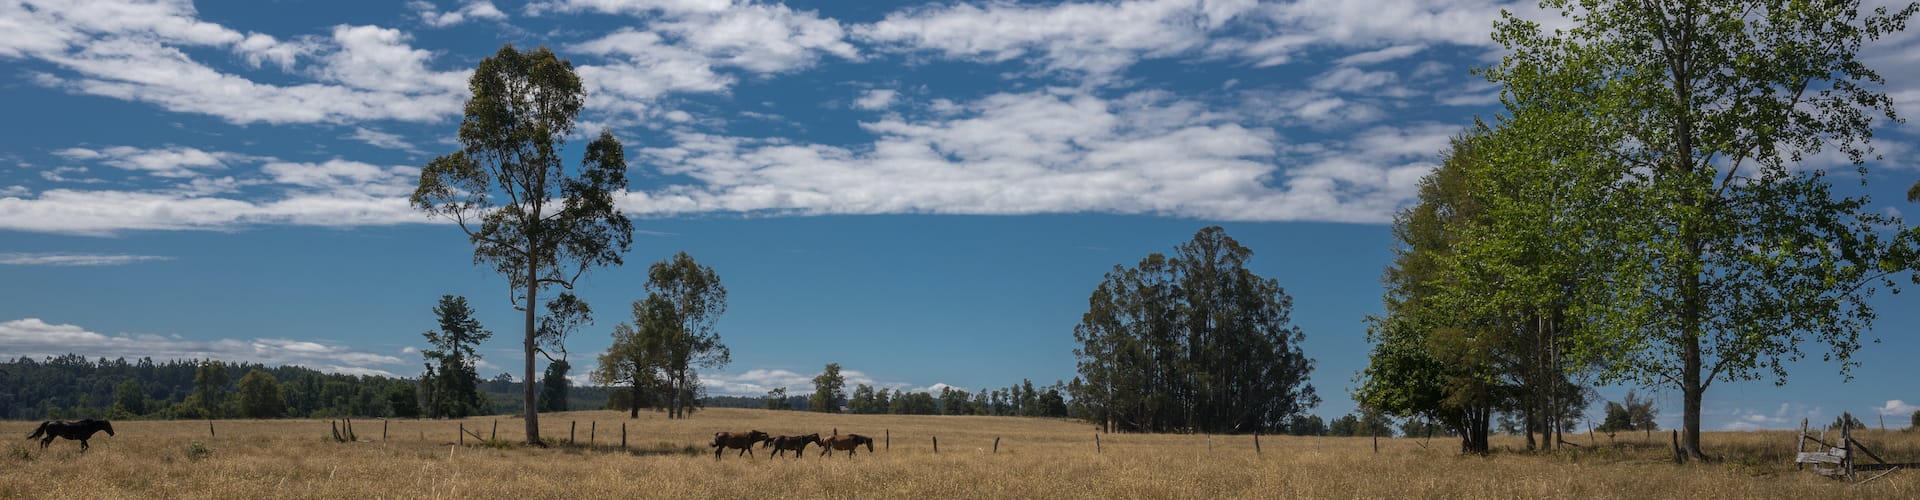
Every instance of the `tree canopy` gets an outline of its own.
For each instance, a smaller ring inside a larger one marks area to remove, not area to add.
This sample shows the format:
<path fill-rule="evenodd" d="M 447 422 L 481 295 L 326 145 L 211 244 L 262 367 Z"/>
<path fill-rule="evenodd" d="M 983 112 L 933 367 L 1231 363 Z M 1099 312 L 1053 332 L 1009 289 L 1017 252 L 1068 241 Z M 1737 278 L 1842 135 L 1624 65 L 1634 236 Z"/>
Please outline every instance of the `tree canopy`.
<path fill-rule="evenodd" d="M 285 400 L 277 381 L 272 374 L 260 369 L 254 369 L 238 381 L 238 394 L 240 414 L 247 418 L 260 419 L 284 417 L 286 410 Z"/>

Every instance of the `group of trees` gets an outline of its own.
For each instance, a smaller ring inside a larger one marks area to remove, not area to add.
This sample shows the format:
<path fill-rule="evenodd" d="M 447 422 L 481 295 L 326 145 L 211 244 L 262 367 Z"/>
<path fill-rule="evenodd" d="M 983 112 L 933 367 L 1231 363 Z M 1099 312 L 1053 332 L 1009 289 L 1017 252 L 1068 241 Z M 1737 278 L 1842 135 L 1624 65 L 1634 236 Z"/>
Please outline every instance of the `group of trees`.
<path fill-rule="evenodd" d="M 1419 204 L 1396 216 L 1394 231 L 1401 244 L 1387 275 L 1386 314 L 1371 320 L 1372 359 L 1356 395 L 1363 405 L 1395 416 L 1432 418 L 1462 435 L 1464 451 L 1483 452 L 1494 412 L 1512 412 L 1551 446 L 1556 428 L 1586 402 L 1579 380 L 1672 388 L 1682 396 L 1682 447 L 1699 457 L 1702 395 L 1716 381 L 1786 378 L 1786 363 L 1803 358 L 1802 343 L 1821 345 L 1843 373 L 1875 315 L 1866 298 L 1914 265 L 1914 235 L 1898 219 L 1868 208 L 1866 199 L 1833 195 L 1823 169 L 1802 161 L 1831 147 L 1859 166 L 1868 159 L 1875 115 L 1893 118 L 1892 100 L 1870 87 L 1881 79 L 1856 56 L 1864 43 L 1902 28 L 1917 6 L 1863 12 L 1856 1 L 1816 2 L 1701 1 L 1621 4 L 1549 0 L 1544 7 L 1565 11 L 1573 29 L 1549 32 L 1509 14 L 1498 23 L 1493 37 L 1511 53 L 1482 73 L 1503 88 L 1505 114 L 1456 138 L 1442 165 L 1421 184 Z"/>
<path fill-rule="evenodd" d="M 1253 253 L 1216 226 L 1204 228 L 1169 256 L 1154 252 L 1132 267 L 1115 266 L 1089 297 L 1089 310 L 1074 331 L 1079 375 L 1069 386 L 1072 398 L 1090 420 L 1112 431 L 1178 431 L 1219 433 L 1280 431 L 1296 416 L 1320 402 L 1307 378 L 1314 363 L 1299 350 L 1304 334 L 1290 322 L 1291 300 L 1275 280 L 1257 275 L 1246 267 Z"/>
<path fill-rule="evenodd" d="M 123 358 L 91 360 L 72 354 L 38 360 L 24 357 L 0 364 L 0 418 L 28 420 L 82 418 L 137 419 L 262 418 L 356 416 L 368 417 L 417 416 L 419 409 L 413 380 L 386 377 L 329 374 L 298 366 L 271 367 L 249 363 L 230 364 L 211 360 L 172 360 L 159 363 L 147 357 L 131 362 Z"/>
<path fill-rule="evenodd" d="M 727 292 L 718 275 L 711 267 L 699 264 L 684 251 L 649 267 L 646 298 L 632 303 L 632 322 L 617 324 L 612 331 L 613 343 L 599 358 L 599 366 L 591 374 L 594 381 L 601 384 L 626 386 L 630 390 L 622 397 L 631 417 L 636 417 L 641 406 L 665 407 L 670 418 L 686 418 L 699 404 L 699 369 L 724 367 L 730 360 L 730 350 L 722 343 L 715 325 L 719 316 L 725 312 Z"/>
<path fill-rule="evenodd" d="M 1058 382 L 1050 386 L 1036 388 L 1029 379 L 1005 388 L 972 392 L 951 387 L 942 387 L 939 392 L 894 390 L 883 388 L 877 389 L 865 384 L 857 386 L 847 404 L 848 412 L 858 414 L 980 415 L 986 416 L 1070 417 L 1069 408 L 1064 394 L 1065 386 Z"/>
<path fill-rule="evenodd" d="M 1608 401 L 1605 406 L 1603 422 L 1595 429 L 1608 434 L 1610 438 L 1620 431 L 1641 431 L 1649 434 L 1659 428 L 1655 420 L 1658 414 L 1651 399 L 1638 398 L 1634 391 L 1629 391 L 1621 402 Z"/>

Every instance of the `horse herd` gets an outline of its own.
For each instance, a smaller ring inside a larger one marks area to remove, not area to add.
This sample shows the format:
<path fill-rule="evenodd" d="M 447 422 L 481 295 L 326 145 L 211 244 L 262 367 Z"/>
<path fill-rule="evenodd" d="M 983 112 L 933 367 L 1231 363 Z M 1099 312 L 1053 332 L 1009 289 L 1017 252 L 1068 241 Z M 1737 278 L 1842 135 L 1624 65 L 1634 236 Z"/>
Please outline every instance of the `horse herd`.
<path fill-rule="evenodd" d="M 770 459 L 784 454 L 788 451 L 794 451 L 796 459 L 803 455 L 807 445 L 815 444 L 822 448 L 821 456 L 826 456 L 833 451 L 847 451 L 850 458 L 855 454 L 855 449 L 863 444 L 871 454 L 873 450 L 873 439 L 859 434 L 835 434 L 823 437 L 816 433 L 792 436 L 772 436 L 759 430 L 752 430 L 748 432 L 717 432 L 710 446 L 714 448 L 715 459 L 719 459 L 724 449 L 740 449 L 736 456 L 751 455 L 753 446 L 758 443 L 762 448 L 771 447 L 775 450 L 768 455 Z"/>

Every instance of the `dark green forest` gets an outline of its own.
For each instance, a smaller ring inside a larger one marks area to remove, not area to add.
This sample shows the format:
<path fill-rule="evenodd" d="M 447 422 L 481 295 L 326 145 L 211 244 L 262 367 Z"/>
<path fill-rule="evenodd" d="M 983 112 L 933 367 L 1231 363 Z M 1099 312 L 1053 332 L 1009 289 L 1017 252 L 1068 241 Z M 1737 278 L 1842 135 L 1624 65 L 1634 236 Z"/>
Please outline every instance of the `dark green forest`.
<path fill-rule="evenodd" d="M 213 363 L 225 377 L 216 387 L 211 384 L 196 398 L 196 379 L 204 360 L 96 359 L 70 354 L 39 359 L 24 357 L 0 363 L 0 418 L 19 420 L 86 418 L 135 419 L 327 417 L 415 417 L 421 406 L 416 379 L 327 373 L 300 366 L 269 366 L 253 363 Z M 476 384 L 478 389 L 489 401 L 490 414 L 519 413 L 521 384 L 503 374 Z M 243 378 L 257 370 L 271 376 L 281 403 L 271 415 L 248 414 Z M 566 399 L 569 410 L 604 408 L 610 390 L 600 387 L 570 387 Z"/>

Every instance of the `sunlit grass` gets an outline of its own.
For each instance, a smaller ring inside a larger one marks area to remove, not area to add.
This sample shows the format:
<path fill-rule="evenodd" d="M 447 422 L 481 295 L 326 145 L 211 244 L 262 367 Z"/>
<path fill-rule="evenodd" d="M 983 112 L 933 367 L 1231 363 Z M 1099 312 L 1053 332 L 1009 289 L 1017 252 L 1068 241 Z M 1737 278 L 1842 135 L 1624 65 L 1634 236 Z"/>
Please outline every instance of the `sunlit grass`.
<path fill-rule="evenodd" d="M 542 449 L 518 446 L 482 447 L 469 435 L 466 448 L 456 445 L 459 424 L 488 438 L 498 421 L 500 441 L 520 441 L 521 421 L 509 417 L 440 421 L 391 421 L 365 420 L 353 424 L 361 443 L 336 443 L 325 420 L 217 421 L 211 437 L 205 421 L 117 421 L 118 436 L 97 435 L 84 455 L 75 442 L 60 440 L 44 452 L 25 437 L 37 422 L 0 422 L 0 435 L 15 433 L 0 455 L 0 498 L 560 498 L 663 497 L 696 498 L 829 497 L 1018 498 L 1407 497 L 1486 498 L 1807 497 L 1817 495 L 1887 498 L 1920 498 L 1920 472 L 1903 471 L 1859 487 L 1794 470 L 1792 431 L 1710 433 L 1705 437 L 1709 453 L 1727 458 L 1720 463 L 1674 466 L 1667 435 L 1568 436 L 1587 450 L 1544 454 L 1503 451 L 1488 457 L 1459 456 L 1455 439 L 1381 439 L 1377 455 L 1370 439 L 1263 436 L 1258 456 L 1251 436 L 1103 434 L 1096 453 L 1093 426 L 1073 421 L 1029 418 L 837 415 L 714 408 L 676 422 L 651 412 L 629 421 L 622 412 L 592 411 L 543 415 L 542 433 L 558 445 Z M 707 443 L 715 431 L 753 429 L 775 434 L 860 433 L 876 437 L 876 451 L 822 458 L 816 446 L 803 458 L 770 459 L 762 447 L 745 459 L 729 451 L 716 461 Z M 1920 433 L 1865 431 L 1859 438 L 1891 461 L 1920 461 Z M 1498 437 L 1495 448 L 1523 447 L 1518 437 Z M 621 424 L 626 422 L 628 451 L 619 450 Z M 576 443 L 566 445 L 571 423 Z"/>

